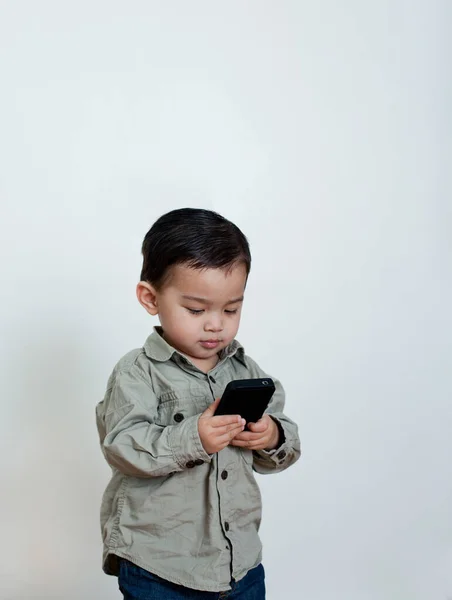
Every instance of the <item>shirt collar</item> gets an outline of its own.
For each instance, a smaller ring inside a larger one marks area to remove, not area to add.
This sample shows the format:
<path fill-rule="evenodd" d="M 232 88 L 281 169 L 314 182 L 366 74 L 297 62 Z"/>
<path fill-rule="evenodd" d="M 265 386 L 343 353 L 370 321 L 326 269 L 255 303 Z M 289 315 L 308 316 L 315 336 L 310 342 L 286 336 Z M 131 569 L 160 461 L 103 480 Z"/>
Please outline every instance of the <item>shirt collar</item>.
<path fill-rule="evenodd" d="M 165 362 L 169 360 L 176 354 L 182 357 L 184 356 L 169 344 L 163 337 L 163 331 L 160 326 L 156 326 L 151 334 L 146 340 L 144 346 L 144 351 L 149 358 L 160 362 Z M 231 357 L 235 355 L 244 364 L 244 356 L 245 352 L 243 347 L 235 338 L 228 346 L 221 351 L 220 360 Z"/>

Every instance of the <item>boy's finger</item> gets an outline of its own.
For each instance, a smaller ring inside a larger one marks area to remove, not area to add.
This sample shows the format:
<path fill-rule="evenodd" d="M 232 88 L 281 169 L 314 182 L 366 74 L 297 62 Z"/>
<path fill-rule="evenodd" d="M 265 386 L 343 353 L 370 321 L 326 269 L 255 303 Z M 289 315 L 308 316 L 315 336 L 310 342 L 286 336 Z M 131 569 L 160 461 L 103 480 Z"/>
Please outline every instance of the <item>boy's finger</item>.
<path fill-rule="evenodd" d="M 211 422 L 211 427 L 223 427 L 229 425 L 236 424 L 245 425 L 245 420 L 240 417 L 240 415 L 223 415 L 217 416 L 212 417 Z"/>
<path fill-rule="evenodd" d="M 224 443 L 226 445 L 230 444 L 232 440 L 236 439 L 237 434 L 240 433 L 241 429 L 237 429 L 239 430 L 230 430 L 227 432 L 218 437 L 217 439 L 220 443 Z"/>
<path fill-rule="evenodd" d="M 240 421 L 240 422 L 227 425 L 224 428 L 224 432 L 226 433 L 230 431 L 239 432 L 243 431 L 244 427 L 244 425 L 242 421 Z"/>
<path fill-rule="evenodd" d="M 262 433 L 256 433 L 244 431 L 238 434 L 235 439 L 246 442 L 253 442 L 262 439 Z"/>
<path fill-rule="evenodd" d="M 268 428 L 268 424 L 264 421 L 260 420 L 255 423 L 249 423 L 249 427 L 251 431 L 256 432 L 264 432 Z"/>
<path fill-rule="evenodd" d="M 209 407 L 203 412 L 202 416 L 204 417 L 208 417 L 213 416 L 218 405 L 220 400 L 220 398 L 216 398 L 213 403 L 209 405 Z"/>
<path fill-rule="evenodd" d="M 234 437 L 242 431 L 243 431 L 243 426 L 239 423 L 230 424 L 225 426 L 216 428 L 211 430 L 213 435 L 217 440 L 225 436 Z"/>
<path fill-rule="evenodd" d="M 224 428 L 220 429 L 218 427 L 215 431 L 214 429 L 216 435 L 220 437 L 226 436 L 229 438 L 227 439 L 232 439 L 236 437 L 237 435 L 243 431 L 243 426 L 240 424 L 236 424 L 234 425 L 229 425 Z"/>
<path fill-rule="evenodd" d="M 230 444 L 234 446 L 251 449 L 257 449 L 265 446 L 264 440 L 251 440 L 245 441 L 241 440 L 236 437 L 235 438 L 231 440 Z"/>

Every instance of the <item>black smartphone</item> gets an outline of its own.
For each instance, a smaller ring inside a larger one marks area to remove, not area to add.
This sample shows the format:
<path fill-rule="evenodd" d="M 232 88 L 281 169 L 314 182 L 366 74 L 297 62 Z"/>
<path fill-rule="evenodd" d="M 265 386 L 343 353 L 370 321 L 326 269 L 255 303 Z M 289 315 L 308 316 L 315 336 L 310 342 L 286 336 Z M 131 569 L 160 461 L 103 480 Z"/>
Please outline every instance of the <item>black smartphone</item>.
<path fill-rule="evenodd" d="M 238 414 L 245 419 L 247 424 L 253 422 L 257 422 L 263 415 L 275 391 L 275 386 L 273 380 L 269 378 L 261 378 L 257 379 L 253 379 L 235 380 L 228 383 L 223 394 L 214 415 L 221 415 Z"/>

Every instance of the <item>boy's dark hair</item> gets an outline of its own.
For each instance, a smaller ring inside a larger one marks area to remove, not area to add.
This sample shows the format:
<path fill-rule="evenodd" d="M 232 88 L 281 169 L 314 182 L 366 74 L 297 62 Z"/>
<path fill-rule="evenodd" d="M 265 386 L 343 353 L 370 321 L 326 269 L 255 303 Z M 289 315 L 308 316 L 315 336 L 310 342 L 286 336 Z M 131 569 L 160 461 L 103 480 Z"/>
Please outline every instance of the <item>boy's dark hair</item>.
<path fill-rule="evenodd" d="M 195 269 L 217 268 L 224 269 L 229 269 L 240 263 L 244 264 L 248 276 L 251 265 L 251 255 L 247 239 L 238 227 L 217 213 L 212 211 L 203 209 L 184 208 L 169 212 L 158 219 L 147 233 L 142 244 L 143 264 L 140 280 L 150 282 L 156 289 L 163 285 L 169 273 L 171 267 L 177 265 L 185 265 Z"/>

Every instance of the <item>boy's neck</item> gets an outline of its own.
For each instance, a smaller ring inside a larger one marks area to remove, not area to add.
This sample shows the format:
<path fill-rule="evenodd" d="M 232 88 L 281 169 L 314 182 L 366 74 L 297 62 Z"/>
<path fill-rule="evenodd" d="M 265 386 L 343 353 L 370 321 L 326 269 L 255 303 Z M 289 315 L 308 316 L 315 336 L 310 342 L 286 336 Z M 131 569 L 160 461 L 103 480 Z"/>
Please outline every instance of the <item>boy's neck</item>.
<path fill-rule="evenodd" d="M 205 373 L 207 373 L 215 367 L 218 363 L 220 359 L 218 353 L 216 355 L 207 359 L 200 359 L 194 358 L 187 356 L 188 359 L 199 369 Z"/>

